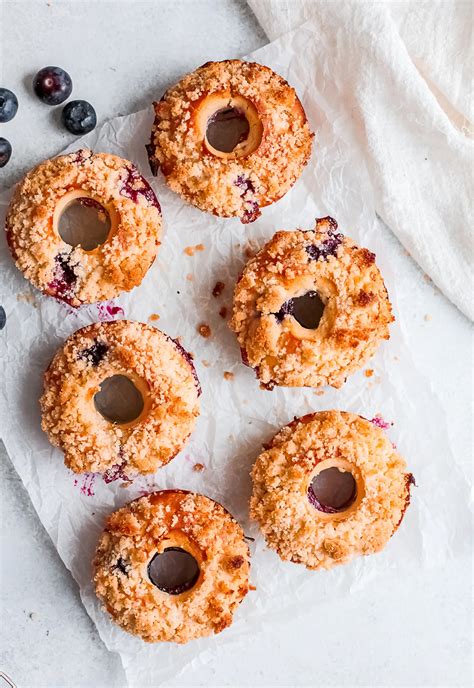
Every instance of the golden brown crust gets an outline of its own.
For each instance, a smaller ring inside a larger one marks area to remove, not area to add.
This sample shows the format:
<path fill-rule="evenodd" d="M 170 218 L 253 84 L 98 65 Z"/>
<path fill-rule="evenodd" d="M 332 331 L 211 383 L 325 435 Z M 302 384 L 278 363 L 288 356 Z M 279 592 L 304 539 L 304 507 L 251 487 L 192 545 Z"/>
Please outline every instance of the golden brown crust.
<path fill-rule="evenodd" d="M 106 609 L 122 628 L 148 642 L 170 641 L 180 643 L 221 631 L 232 623 L 233 614 L 249 589 L 249 551 L 239 524 L 221 505 L 202 495 L 172 490 L 150 494 L 134 501 L 110 515 L 98 545 L 94 561 L 96 593 Z M 156 553 L 173 544 L 181 547 L 194 556 L 200 568 L 200 575 L 194 587 L 180 594 L 169 594 L 160 590 L 151 583 L 147 573 L 148 564 Z"/>
<path fill-rule="evenodd" d="M 316 220 L 315 230 L 279 231 L 247 264 L 235 288 L 233 314 L 230 327 L 237 335 L 244 361 L 254 368 L 259 379 L 269 388 L 275 385 L 320 387 L 327 384 L 340 388 L 348 375 L 360 369 L 375 352 L 381 340 L 389 338 L 388 324 L 393 321 L 391 307 L 383 280 L 375 262 L 375 256 L 367 248 L 360 248 L 350 239 L 336 232 L 337 224 L 331 217 Z M 281 314 L 282 305 L 291 299 L 309 292 L 316 292 L 325 304 L 324 312 L 317 329 L 309 330 L 300 326 L 290 313 Z"/>
<path fill-rule="evenodd" d="M 407 471 L 405 461 L 396 451 L 382 430 L 360 416 L 340 411 L 323 411 L 297 419 L 279 431 L 265 450 L 258 458 L 253 468 L 253 492 L 250 504 L 251 517 L 258 521 L 268 545 L 277 552 L 282 559 L 300 563 L 311 569 L 325 569 L 350 561 L 353 557 L 381 551 L 400 524 L 409 502 L 412 477 Z M 357 482 L 357 499 L 346 512 L 335 514 L 323 513 L 313 506 L 308 497 L 308 489 L 316 472 L 332 465 L 342 467 L 351 472 Z"/>
<path fill-rule="evenodd" d="M 8 212 L 6 222 L 8 243 L 17 266 L 36 287 L 45 293 L 65 301 L 74 306 L 109 299 L 140 284 L 156 255 L 161 232 L 161 211 L 153 190 L 131 162 L 110 154 L 96 153 L 83 149 L 74 153 L 47 160 L 30 171 L 16 188 Z M 106 241 L 92 251 L 85 251 L 79 246 L 73 247 L 65 243 L 55 228 L 55 209 L 67 195 L 80 190 L 80 195 L 93 199 L 105 207 L 114 218 L 114 227 Z"/>
<path fill-rule="evenodd" d="M 42 412 L 42 427 L 53 445 L 60 447 L 64 453 L 65 464 L 75 472 L 103 472 L 121 466 L 127 475 L 152 472 L 172 459 L 182 448 L 193 429 L 199 410 L 198 399 L 200 388 L 191 358 L 183 348 L 159 330 L 138 322 L 119 320 L 90 325 L 75 332 L 57 352 L 44 377 L 44 391 L 40 401 Z M 145 400 L 145 411 L 136 423 L 126 426 L 113 424 L 101 416 L 94 406 L 94 397 L 104 380 L 118 374 L 127 376 L 140 386 Z"/>
<path fill-rule="evenodd" d="M 303 108 L 293 88 L 283 79 L 266 66 L 238 60 L 227 60 L 220 62 L 209 62 L 187 75 L 177 84 L 166 92 L 160 102 L 154 103 L 155 117 L 150 145 L 148 149 L 152 170 L 160 167 L 171 188 L 186 200 L 202 210 L 224 217 L 238 216 L 245 223 L 253 221 L 260 213 L 259 208 L 278 200 L 289 190 L 301 173 L 310 156 L 313 135 L 310 131 Z M 224 159 L 209 152 L 203 144 L 203 129 L 199 117 L 200 109 L 208 104 L 211 94 L 221 94 L 229 99 L 241 97 L 247 100 L 264 127 L 261 142 L 255 151 L 243 157 Z"/>

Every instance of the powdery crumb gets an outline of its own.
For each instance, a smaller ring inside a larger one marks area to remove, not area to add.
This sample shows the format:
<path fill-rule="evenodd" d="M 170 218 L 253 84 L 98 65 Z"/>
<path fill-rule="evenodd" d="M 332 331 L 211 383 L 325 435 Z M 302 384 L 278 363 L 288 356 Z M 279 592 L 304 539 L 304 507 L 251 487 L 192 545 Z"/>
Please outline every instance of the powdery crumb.
<path fill-rule="evenodd" d="M 220 296 L 225 288 L 225 283 L 221 281 L 217 281 L 212 291 L 212 295 L 216 298 Z"/>
<path fill-rule="evenodd" d="M 373 377 L 374 371 L 373 369 L 366 369 L 364 373 L 367 378 Z"/>
<path fill-rule="evenodd" d="M 210 362 L 206 360 L 202 360 L 201 363 L 204 367 L 209 368 L 211 364 L 210 363 Z"/>
<path fill-rule="evenodd" d="M 228 311 L 227 312 L 227 307 L 223 306 L 219 311 L 219 314 L 221 318 L 226 319 Z"/>
<path fill-rule="evenodd" d="M 28 292 L 22 292 L 24 293 L 17 294 L 17 300 L 20 302 L 27 303 L 31 305 L 35 308 L 37 308 L 37 301 L 34 295 Z"/>
<path fill-rule="evenodd" d="M 225 380 L 233 380 L 234 378 L 234 373 L 233 373 L 229 371 L 225 371 L 223 375 Z"/>
<path fill-rule="evenodd" d="M 197 328 L 198 331 L 201 336 L 205 338 L 209 338 L 211 335 L 211 329 L 208 325 L 204 323 L 200 323 Z"/>
<path fill-rule="evenodd" d="M 432 316 L 429 314 L 425 314 L 424 317 L 424 321 L 426 321 L 427 322 L 432 320 Z"/>
<path fill-rule="evenodd" d="M 194 256 L 195 252 L 198 251 L 203 251 L 205 248 L 203 244 L 202 243 L 194 246 L 189 246 L 184 249 L 183 253 L 189 256 Z"/>
<path fill-rule="evenodd" d="M 149 317 L 149 321 L 155 322 L 159 320 L 160 318 L 159 314 L 155 313 L 152 313 Z"/>
<path fill-rule="evenodd" d="M 202 463 L 197 463 L 193 465 L 193 470 L 197 472 L 201 472 L 204 471 L 205 467 Z"/>

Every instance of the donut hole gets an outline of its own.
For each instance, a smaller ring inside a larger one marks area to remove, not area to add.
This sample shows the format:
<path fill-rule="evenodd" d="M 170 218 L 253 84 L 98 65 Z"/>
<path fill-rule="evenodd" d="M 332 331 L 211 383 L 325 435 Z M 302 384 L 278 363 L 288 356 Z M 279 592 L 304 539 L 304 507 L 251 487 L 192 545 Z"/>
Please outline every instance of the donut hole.
<path fill-rule="evenodd" d="M 250 124 L 243 110 L 237 107 L 226 107 L 220 109 L 211 116 L 207 121 L 206 134 L 207 141 L 213 149 L 225 153 L 231 153 L 241 143 L 247 140 L 250 130 Z"/>
<path fill-rule="evenodd" d="M 185 550 L 179 547 L 168 547 L 161 553 L 156 553 L 148 565 L 148 576 L 152 584 L 156 586 L 158 589 L 171 595 L 177 595 L 191 589 L 196 583 L 200 574 L 199 566 L 194 556 Z"/>
<path fill-rule="evenodd" d="M 103 381 L 100 385 L 100 389 L 94 396 L 94 404 L 97 411 L 108 421 L 115 424 L 128 424 L 138 419 L 142 414 L 144 407 L 144 399 L 142 394 L 131 379 L 123 375 L 113 375 Z"/>
<path fill-rule="evenodd" d="M 65 206 L 58 218 L 57 230 L 64 243 L 74 247 L 79 246 L 85 251 L 92 251 L 106 241 L 111 229 L 111 220 L 108 212 L 99 202 L 92 198 L 84 196 L 73 199 Z"/>
<path fill-rule="evenodd" d="M 325 305 L 316 291 L 310 291 L 299 297 L 293 298 L 293 308 L 292 315 L 301 326 L 306 329 L 315 329 L 318 327 L 324 311 Z"/>
<path fill-rule="evenodd" d="M 357 484 L 355 479 L 351 472 L 342 470 L 334 466 L 319 472 L 313 479 L 309 487 L 308 494 L 309 501 L 316 509 L 325 513 L 338 513 L 347 510 L 355 501 L 357 494 Z"/>

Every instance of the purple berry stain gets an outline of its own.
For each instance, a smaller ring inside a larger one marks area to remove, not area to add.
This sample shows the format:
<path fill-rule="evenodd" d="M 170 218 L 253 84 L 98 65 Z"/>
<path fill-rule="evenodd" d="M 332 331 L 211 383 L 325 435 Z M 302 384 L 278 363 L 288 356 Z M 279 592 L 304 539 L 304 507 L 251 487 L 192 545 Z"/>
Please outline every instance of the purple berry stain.
<path fill-rule="evenodd" d="M 90 497 L 95 496 L 94 485 L 97 475 L 98 474 L 92 473 L 85 473 L 82 477 L 80 484 L 79 483 L 79 479 L 76 478 L 74 481 L 74 487 L 79 485 L 80 491 L 84 496 Z"/>
<path fill-rule="evenodd" d="M 120 190 L 120 194 L 130 199 L 135 203 L 139 203 L 139 197 L 142 196 L 149 206 L 155 207 L 161 213 L 160 205 L 153 190 L 144 177 L 140 175 L 136 167 L 132 166 L 127 168 L 127 175 L 122 181 L 122 186 Z"/>
<path fill-rule="evenodd" d="M 97 315 L 98 319 L 102 322 L 106 322 L 111 321 L 124 316 L 124 312 L 123 308 L 114 304 L 113 301 L 109 301 L 97 304 Z"/>
<path fill-rule="evenodd" d="M 370 419 L 370 422 L 377 427 L 383 430 L 388 430 L 393 424 L 394 423 L 387 422 L 380 416 L 375 416 L 374 418 Z"/>

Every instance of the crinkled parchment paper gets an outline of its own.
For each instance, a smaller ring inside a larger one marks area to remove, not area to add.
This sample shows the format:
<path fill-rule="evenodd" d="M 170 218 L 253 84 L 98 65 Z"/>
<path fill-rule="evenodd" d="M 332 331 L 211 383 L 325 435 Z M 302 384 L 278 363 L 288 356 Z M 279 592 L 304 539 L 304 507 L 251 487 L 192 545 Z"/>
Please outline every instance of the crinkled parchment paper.
<path fill-rule="evenodd" d="M 63 561 L 79 584 L 82 600 L 108 648 L 121 655 L 130 685 L 156 685 L 179 672 L 188 662 L 207 662 L 221 642 L 239 643 L 241 636 L 261 630 L 277 616 L 294 615 L 312 608 L 321 615 L 327 602 L 343 605 L 347 593 L 376 581 L 381 586 L 389 570 L 403 577 L 437 565 L 461 547 L 467 529 L 465 506 L 468 484 L 449 448 L 442 403 L 433 396 L 430 386 L 413 365 L 403 337 L 403 314 L 398 312 L 397 300 L 417 288 L 391 260 L 386 231 L 375 215 L 373 194 L 364 165 L 351 144 L 351 124 L 338 106 L 344 95 L 328 75 L 307 73 L 305 54 L 311 48 L 297 31 L 256 52 L 253 58 L 275 69 L 297 89 L 316 135 L 313 157 L 296 187 L 252 225 L 243 225 L 236 219 L 217 219 L 187 205 L 150 174 L 145 152 L 153 116 L 151 109 L 112 120 L 79 141 L 71 149 L 87 146 L 123 156 L 135 162 L 154 187 L 162 206 L 166 233 L 157 259 L 140 287 L 116 300 L 111 308 L 106 305 L 85 307 L 75 311 L 33 290 L 13 265 L 3 235 L 1 241 L 2 302 L 7 314 L 7 324 L 0 336 L 2 369 L 1 432 L 7 451 Z M 340 390 L 275 389 L 271 392 L 261 390 L 251 370 L 240 363 L 239 347 L 218 311 L 225 305 L 230 313 L 233 286 L 245 260 L 245 250 L 257 250 L 277 229 L 312 228 L 315 217 L 335 216 L 341 230 L 375 252 L 398 318 L 391 328 L 392 337 L 365 368 L 374 371 L 370 378 L 361 370 Z M 189 444 L 170 465 L 125 487 L 119 481 L 107 485 L 97 476 L 76 476 L 64 467 L 61 452 L 51 447 L 41 430 L 39 404 L 43 373 L 58 346 L 75 330 L 97 320 L 124 317 L 147 322 L 153 313 L 161 317 L 153 323 L 173 337 L 181 337 L 183 345 L 192 352 L 203 389 L 201 416 Z M 327 572 L 309 572 L 299 566 L 281 562 L 275 554 L 267 550 L 255 526 L 249 522 L 250 469 L 264 442 L 295 416 L 333 407 L 372 417 L 379 414 L 390 424 L 389 434 L 416 477 L 418 487 L 412 490 L 412 504 L 399 531 L 382 553 Z M 195 490 L 218 500 L 238 518 L 248 535 L 253 537 L 251 583 L 256 586 L 237 611 L 233 626 L 216 637 L 192 642 L 186 646 L 148 645 L 118 629 L 101 610 L 92 591 L 90 561 L 107 513 L 148 490 L 172 487 Z M 213 334 L 206 340 L 195 331 L 201 321 L 210 325 Z M 217 279 L 227 285 L 219 299 L 211 295 Z M 190 256 L 183 249 L 203 243 L 204 249 Z M 1 196 L 2 221 L 11 194 Z M 199 462 L 206 467 L 200 474 L 192 468 Z M 323 93 L 331 88 L 331 106 Z M 233 372 L 233 379 L 224 379 L 224 371 Z"/>

